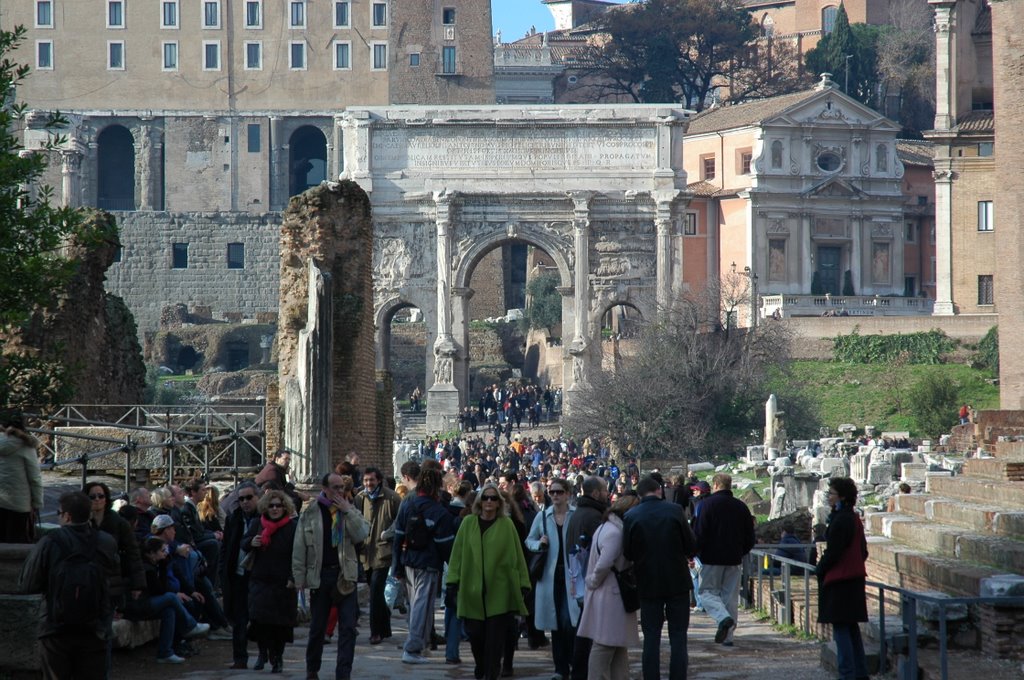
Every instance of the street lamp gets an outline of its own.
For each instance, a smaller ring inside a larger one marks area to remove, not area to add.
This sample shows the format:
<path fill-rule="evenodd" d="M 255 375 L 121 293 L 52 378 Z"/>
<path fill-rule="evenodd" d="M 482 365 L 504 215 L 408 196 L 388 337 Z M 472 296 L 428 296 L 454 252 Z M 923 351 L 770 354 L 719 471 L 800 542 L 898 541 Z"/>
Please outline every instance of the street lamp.
<path fill-rule="evenodd" d="M 750 281 L 750 286 L 751 298 L 750 302 L 751 308 L 751 325 L 752 329 L 756 329 L 758 324 L 758 276 L 749 266 L 744 266 L 743 272 L 736 272 L 736 263 L 732 262 L 731 266 L 732 272 L 747 277 Z"/>

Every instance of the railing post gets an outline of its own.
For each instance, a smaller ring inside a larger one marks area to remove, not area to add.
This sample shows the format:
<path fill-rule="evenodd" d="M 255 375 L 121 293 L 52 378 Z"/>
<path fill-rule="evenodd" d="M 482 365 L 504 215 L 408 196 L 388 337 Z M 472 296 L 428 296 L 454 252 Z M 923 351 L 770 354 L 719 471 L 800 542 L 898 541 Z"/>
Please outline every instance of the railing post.
<path fill-rule="evenodd" d="M 783 585 L 784 593 L 784 620 L 781 622 L 785 625 L 790 625 L 792 622 L 792 605 L 790 575 L 790 564 L 783 562 L 781 575 L 784 581 Z"/>
<path fill-rule="evenodd" d="M 810 611 L 811 607 L 810 598 L 810 574 L 808 569 L 804 567 L 804 600 L 805 604 L 804 609 L 804 634 L 811 635 L 810 622 Z"/>
<path fill-rule="evenodd" d="M 128 493 L 131 489 L 131 471 L 132 439 L 130 434 L 125 436 L 125 441 L 123 449 L 125 456 L 125 492 Z"/>
<path fill-rule="evenodd" d="M 944 602 L 939 602 L 939 617 L 940 657 L 941 679 L 948 680 L 947 638 L 947 631 L 946 610 Z"/>
<path fill-rule="evenodd" d="M 880 646 L 879 673 L 885 673 L 887 664 L 887 644 L 885 620 L 885 588 L 880 586 L 879 589 L 879 611 L 880 615 L 879 620 Z"/>
<path fill-rule="evenodd" d="M 916 615 L 917 605 L 917 601 L 915 596 L 904 592 L 903 597 L 902 608 L 904 625 L 907 626 L 909 638 L 908 643 L 908 662 L 904 669 L 903 680 L 916 680 L 918 674 L 917 670 L 918 666 L 917 661 L 917 619 Z"/>

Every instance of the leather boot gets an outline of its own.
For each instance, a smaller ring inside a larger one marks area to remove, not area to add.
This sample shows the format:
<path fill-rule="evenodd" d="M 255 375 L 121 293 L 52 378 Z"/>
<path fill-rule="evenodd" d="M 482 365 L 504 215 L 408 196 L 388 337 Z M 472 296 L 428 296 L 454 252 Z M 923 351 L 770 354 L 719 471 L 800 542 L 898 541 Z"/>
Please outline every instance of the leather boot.
<path fill-rule="evenodd" d="M 280 654 L 276 654 L 271 656 L 271 662 L 272 666 L 271 673 L 283 673 L 283 658 Z"/>
<path fill-rule="evenodd" d="M 254 666 L 253 665 L 253 670 L 259 671 L 264 669 L 268 659 L 267 651 L 265 647 L 260 647 L 257 660 Z"/>

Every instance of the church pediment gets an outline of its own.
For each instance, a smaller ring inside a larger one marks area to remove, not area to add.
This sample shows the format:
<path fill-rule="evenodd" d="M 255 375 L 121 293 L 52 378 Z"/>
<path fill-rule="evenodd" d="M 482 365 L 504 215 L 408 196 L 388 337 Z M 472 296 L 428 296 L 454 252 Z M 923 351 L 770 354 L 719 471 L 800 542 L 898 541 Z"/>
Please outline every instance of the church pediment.
<path fill-rule="evenodd" d="M 772 119 L 764 121 L 767 125 L 814 126 L 831 126 L 891 131 L 896 134 L 900 127 L 876 111 L 847 96 L 833 86 L 822 90 L 819 95 L 803 101 L 784 111 Z"/>
<path fill-rule="evenodd" d="M 842 178 L 836 177 L 832 177 L 823 181 L 801 194 L 805 198 L 815 197 L 828 198 L 838 198 L 859 199 L 868 196 L 865 192 L 850 182 Z"/>

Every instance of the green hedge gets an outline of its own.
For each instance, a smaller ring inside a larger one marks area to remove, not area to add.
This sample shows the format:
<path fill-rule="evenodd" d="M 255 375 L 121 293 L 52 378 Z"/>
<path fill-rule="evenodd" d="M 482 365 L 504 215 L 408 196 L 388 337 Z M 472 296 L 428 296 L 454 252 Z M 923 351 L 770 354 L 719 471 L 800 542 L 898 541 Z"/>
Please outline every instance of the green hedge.
<path fill-rule="evenodd" d="M 877 335 L 863 336 L 859 334 L 859 329 L 855 328 L 853 334 L 836 336 L 833 342 L 833 356 L 836 361 L 848 363 L 882 363 L 903 359 L 910 364 L 939 364 L 943 362 L 943 356 L 956 348 L 957 342 L 947 336 L 940 330 L 909 334 Z"/>

